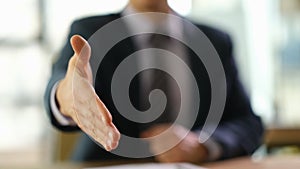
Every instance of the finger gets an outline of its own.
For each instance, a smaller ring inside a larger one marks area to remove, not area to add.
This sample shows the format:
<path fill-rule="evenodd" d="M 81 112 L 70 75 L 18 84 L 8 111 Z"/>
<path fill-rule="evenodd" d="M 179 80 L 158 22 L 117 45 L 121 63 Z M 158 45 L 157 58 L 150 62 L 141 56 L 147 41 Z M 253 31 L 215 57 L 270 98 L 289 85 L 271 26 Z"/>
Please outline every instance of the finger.
<path fill-rule="evenodd" d="M 161 125 L 157 125 L 152 127 L 145 131 L 141 133 L 141 137 L 143 138 L 147 138 L 156 136 L 167 130 L 170 126 L 171 125 L 165 124 L 159 124 Z"/>
<path fill-rule="evenodd" d="M 120 134 L 116 127 L 111 123 L 108 131 L 107 137 L 108 137 L 106 141 L 106 146 L 107 144 L 106 149 L 107 151 L 111 151 L 111 150 L 116 148 L 118 145 L 120 137 Z"/>
<path fill-rule="evenodd" d="M 84 128 L 84 131 L 89 135 L 97 142 L 101 144 L 107 151 L 111 151 L 111 150 L 116 148 L 118 144 L 119 139 L 115 136 L 114 135 L 113 137 L 114 133 L 118 133 L 118 131 L 113 128 L 109 127 L 111 128 L 106 127 L 106 130 L 104 130 L 99 127 L 93 127 L 91 128 Z M 95 126 L 97 126 L 96 124 Z M 103 129 L 103 126 L 102 127 Z"/>
<path fill-rule="evenodd" d="M 102 115 L 101 120 L 105 123 L 111 123 L 112 121 L 112 117 L 110 113 L 104 104 L 97 95 L 96 98 L 96 102 L 98 109 L 98 110 L 101 114 Z"/>
<path fill-rule="evenodd" d="M 176 150 L 176 149 L 172 149 L 164 153 L 160 154 L 159 154 L 155 157 L 158 161 L 163 162 L 182 162 L 186 161 L 184 159 L 183 153 Z"/>
<path fill-rule="evenodd" d="M 98 104 L 96 102 L 97 100 L 101 102 L 99 98 L 95 96 L 96 97 L 94 101 L 92 100 L 89 101 L 89 104 L 82 104 L 81 109 L 79 114 L 78 112 L 79 119 L 81 126 L 84 130 L 87 133 L 96 141 L 105 147 L 106 150 L 109 151 L 116 148 L 118 144 L 118 142 L 120 138 L 120 134 L 119 132 L 112 122 L 112 119 L 110 114 L 106 108 L 99 108 Z"/>
<path fill-rule="evenodd" d="M 81 90 L 75 90 L 74 93 L 75 98 L 74 103 L 74 108 L 76 112 L 76 118 L 77 123 L 81 129 L 89 135 L 96 141 L 105 147 L 105 149 L 109 151 L 117 147 L 120 138 L 120 134 L 117 129 L 112 122 L 112 118 L 109 111 L 101 101 L 93 89 L 88 83 L 83 81 L 81 84 Z"/>
<path fill-rule="evenodd" d="M 90 57 L 91 52 L 91 48 L 87 41 L 82 37 L 78 35 L 75 35 L 71 37 L 71 44 L 75 54 L 78 58 L 77 63 L 80 68 L 82 68 L 88 65 Z"/>
<path fill-rule="evenodd" d="M 105 142 L 106 148 L 109 151 L 108 149 L 115 149 L 117 146 L 120 138 L 120 134 L 118 130 L 112 122 L 103 121 L 102 115 L 98 113 L 94 121 L 93 120 L 96 131 L 95 133 L 96 137 L 98 137 L 103 138 Z"/>
<path fill-rule="evenodd" d="M 96 141 L 105 147 L 106 150 L 109 151 L 116 148 L 118 144 L 118 142 L 120 138 L 120 134 L 116 128 L 112 123 L 103 122 L 101 119 L 101 116 L 99 112 L 96 112 L 87 108 L 81 108 L 81 113 L 77 113 L 79 120 L 78 126 L 85 132 L 89 135 Z"/>
<path fill-rule="evenodd" d="M 98 111 L 101 115 L 101 120 L 104 125 L 105 123 L 108 128 L 108 138 L 106 144 L 107 142 L 108 148 L 109 148 L 113 149 L 117 147 L 119 139 L 120 139 L 120 134 L 118 130 L 112 122 L 112 117 L 110 113 L 104 104 L 99 98 L 97 95 L 96 100 L 97 106 L 99 110 Z"/>
<path fill-rule="evenodd" d="M 116 148 L 118 145 L 119 140 L 120 138 L 120 134 L 116 127 L 111 123 L 107 124 L 103 124 L 103 122 L 99 121 L 94 121 L 93 124 L 92 130 L 93 138 L 104 146 L 107 151 L 109 151 Z"/>
<path fill-rule="evenodd" d="M 154 158 L 159 162 L 164 163 L 166 163 L 171 162 L 168 157 L 167 155 L 163 154 L 161 155 L 159 155 Z"/>
<path fill-rule="evenodd" d="M 159 154 L 164 153 L 175 147 L 177 146 L 175 144 L 174 146 L 169 144 L 168 141 L 169 140 L 163 139 L 165 140 L 159 139 L 153 139 L 148 143 L 150 144 L 149 147 L 151 152 L 155 154 Z"/>
<path fill-rule="evenodd" d="M 165 163 L 169 163 L 172 162 L 168 154 L 162 154 L 155 156 L 155 159 L 159 162 Z"/>

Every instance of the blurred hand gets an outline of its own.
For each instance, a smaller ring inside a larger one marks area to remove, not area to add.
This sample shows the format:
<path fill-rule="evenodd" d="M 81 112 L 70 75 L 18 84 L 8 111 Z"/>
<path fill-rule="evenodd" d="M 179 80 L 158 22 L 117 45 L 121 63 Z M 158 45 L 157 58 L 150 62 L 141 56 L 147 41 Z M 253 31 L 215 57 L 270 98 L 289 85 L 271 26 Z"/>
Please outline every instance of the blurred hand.
<path fill-rule="evenodd" d="M 78 35 L 76 35 L 71 38 L 71 44 L 74 51 L 74 55 L 72 57 L 69 61 L 68 69 L 65 78 L 61 80 L 58 86 L 56 94 L 57 101 L 58 101 L 61 113 L 66 116 L 72 118 L 81 129 L 95 140 L 105 147 L 106 150 L 109 151 L 117 147 L 120 136 L 119 132 L 112 122 L 112 118 L 110 113 L 102 102 L 97 95 L 92 85 L 93 80 L 91 68 L 89 62 L 91 52 L 91 48 L 85 39 Z"/>
<path fill-rule="evenodd" d="M 185 162 L 198 163 L 202 162 L 207 159 L 208 151 L 204 145 L 199 142 L 198 137 L 195 133 L 189 131 L 182 126 L 176 125 L 169 131 L 166 130 L 172 125 L 170 124 L 162 124 L 153 127 L 142 133 L 140 137 L 146 138 L 153 137 L 158 135 L 160 136 L 155 138 L 150 141 L 150 151 L 154 154 L 157 161 L 162 162 Z M 170 145 L 176 145 L 164 153 L 160 154 L 159 153 L 170 148 Z M 163 134 L 162 136 L 158 134 L 167 131 Z"/>

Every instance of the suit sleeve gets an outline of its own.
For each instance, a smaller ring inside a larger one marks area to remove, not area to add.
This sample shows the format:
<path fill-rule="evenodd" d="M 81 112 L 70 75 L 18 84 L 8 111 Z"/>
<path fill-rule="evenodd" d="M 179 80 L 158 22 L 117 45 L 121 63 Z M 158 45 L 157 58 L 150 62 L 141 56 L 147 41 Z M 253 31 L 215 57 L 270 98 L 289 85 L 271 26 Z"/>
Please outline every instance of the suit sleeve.
<path fill-rule="evenodd" d="M 239 79 L 237 70 L 235 62 L 233 57 L 232 44 L 230 37 L 226 33 L 226 48 L 224 52 L 225 56 L 223 59 L 223 64 L 226 75 L 227 87 L 227 98 L 223 116 L 220 123 L 212 137 L 216 141 L 222 146 L 223 151 L 221 159 L 224 159 L 242 155 L 249 155 L 253 153 L 258 147 L 261 143 L 261 140 L 263 132 L 263 127 L 261 119 L 255 115 L 251 107 L 249 99 Z"/>
<path fill-rule="evenodd" d="M 76 21 L 72 23 L 69 35 L 66 43 L 62 50 L 58 56 L 57 60 L 53 63 L 52 67 L 51 76 L 47 86 L 46 89 L 44 96 L 44 105 L 46 109 L 48 115 L 53 126 L 54 126 L 60 130 L 67 131 L 74 131 L 79 130 L 79 128 L 74 126 L 64 126 L 59 123 L 54 116 L 51 107 L 50 103 L 51 96 L 51 92 L 55 84 L 59 81 L 64 78 L 67 70 L 69 60 L 73 55 L 73 51 L 70 43 L 70 39 L 73 35 L 77 34 L 81 34 L 85 32 L 81 30 L 80 23 L 79 25 Z"/>

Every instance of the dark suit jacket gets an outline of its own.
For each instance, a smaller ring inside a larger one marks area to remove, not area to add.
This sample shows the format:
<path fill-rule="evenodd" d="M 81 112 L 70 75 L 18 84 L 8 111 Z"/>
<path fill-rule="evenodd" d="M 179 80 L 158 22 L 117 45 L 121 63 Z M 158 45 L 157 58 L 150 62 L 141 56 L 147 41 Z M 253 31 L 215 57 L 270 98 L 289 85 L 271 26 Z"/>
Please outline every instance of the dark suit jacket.
<path fill-rule="evenodd" d="M 226 76 L 227 86 L 227 97 L 225 109 L 220 124 L 212 137 L 222 146 L 223 150 L 222 159 L 236 156 L 250 154 L 259 146 L 263 130 L 262 122 L 258 116 L 254 115 L 250 105 L 249 100 L 240 82 L 233 56 L 232 50 L 233 46 L 229 36 L 225 33 L 216 29 L 202 25 L 196 25 L 209 39 L 217 51 L 223 64 Z M 121 133 L 131 136 L 138 137 L 141 128 L 139 124 L 126 119 L 119 114 L 113 103 L 110 90 L 112 76 L 115 69 L 122 60 L 137 50 L 131 38 L 127 38 L 114 46 L 107 54 L 103 60 L 97 73 L 95 87 L 97 93 L 101 93 L 100 97 L 112 114 L 113 121 Z M 52 123 L 57 128 L 64 131 L 74 131 L 79 130 L 77 127 L 61 126 L 53 116 L 50 107 L 50 91 L 55 83 L 64 77 L 68 65 L 68 61 L 73 54 L 73 51 L 69 42 L 70 37 L 76 33 L 87 39 L 97 30 L 106 24 L 116 19 L 120 18 L 121 14 L 111 14 L 104 16 L 97 16 L 86 18 L 73 22 L 67 41 L 60 54 L 57 61 L 53 64 L 51 77 L 45 93 L 45 106 Z M 207 72 L 203 64 L 191 49 L 186 48 L 187 57 L 190 61 L 190 67 L 196 79 L 199 86 L 201 103 L 196 122 L 192 129 L 196 131 L 201 129 L 207 116 L 208 110 L 210 105 L 211 91 Z M 105 151 L 90 140 L 84 133 L 83 136 L 79 142 L 73 159 L 78 161 L 85 160 L 94 160 L 120 158 Z M 130 89 L 131 102 L 138 107 L 139 99 L 137 92 L 141 86 L 137 83 L 133 83 Z M 187 30 L 184 30 L 184 36 L 188 38 L 192 36 Z"/>

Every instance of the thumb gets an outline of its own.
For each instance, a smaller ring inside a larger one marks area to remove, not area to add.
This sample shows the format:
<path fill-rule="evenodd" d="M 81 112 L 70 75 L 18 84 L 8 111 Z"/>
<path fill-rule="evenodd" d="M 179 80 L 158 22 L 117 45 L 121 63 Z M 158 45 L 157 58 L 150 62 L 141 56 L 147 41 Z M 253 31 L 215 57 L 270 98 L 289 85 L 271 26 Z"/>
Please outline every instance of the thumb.
<path fill-rule="evenodd" d="M 91 48 L 87 41 L 82 37 L 79 35 L 75 35 L 71 37 L 71 44 L 76 56 L 78 57 L 78 63 L 80 67 L 83 66 L 87 65 L 89 62 L 91 52 Z"/>

